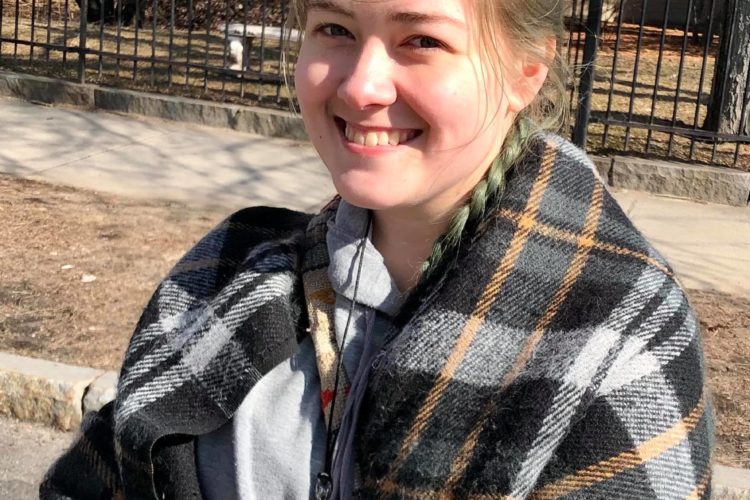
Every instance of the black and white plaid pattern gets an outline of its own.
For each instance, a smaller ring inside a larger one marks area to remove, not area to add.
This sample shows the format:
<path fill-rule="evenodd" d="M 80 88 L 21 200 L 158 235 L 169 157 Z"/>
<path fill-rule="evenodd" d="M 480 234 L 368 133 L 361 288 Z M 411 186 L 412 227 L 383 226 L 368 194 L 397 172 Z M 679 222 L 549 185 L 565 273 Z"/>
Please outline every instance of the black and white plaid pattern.
<path fill-rule="evenodd" d="M 523 164 L 519 165 L 500 203 L 478 240 L 463 249 L 454 266 L 445 270 L 433 294 L 425 283 L 427 297 L 386 350 L 370 383 L 358 449 L 364 479 L 361 496 L 425 498 L 707 498 L 709 494 L 712 421 L 703 387 L 702 353 L 696 321 L 666 262 L 643 240 L 593 173 L 593 168 L 576 148 L 553 136 L 537 142 Z"/>
<path fill-rule="evenodd" d="M 126 354 L 115 403 L 85 417 L 80 440 L 50 469 L 39 491 L 44 499 L 157 498 L 200 498 L 194 459 L 193 437 L 216 429 L 232 416 L 250 389 L 266 372 L 295 353 L 306 324 L 300 279 L 306 227 L 311 217 L 286 210 L 261 207 L 239 211 L 217 227 L 184 256 L 158 288 L 142 315 Z"/>
<path fill-rule="evenodd" d="M 709 498 L 712 419 L 704 391 L 701 346 L 695 319 L 667 264 L 642 238 L 593 174 L 592 166 L 576 148 L 558 138 L 549 136 L 537 139 L 511 177 L 504 196 L 476 229 L 471 227 L 457 255 L 415 289 L 400 318 L 403 328 L 376 359 L 359 426 L 357 457 L 363 481 L 358 496 L 388 498 L 550 498 Z M 209 432 L 228 420 L 256 380 L 294 352 L 308 325 L 301 275 L 323 274 L 326 219 L 332 215 L 330 208 L 315 218 L 277 209 L 256 208 L 236 213 L 199 243 L 162 282 L 139 323 L 126 356 L 116 403 L 86 417 L 81 438 L 51 469 L 41 487 L 41 498 L 199 498 L 193 451 L 194 436 Z"/>

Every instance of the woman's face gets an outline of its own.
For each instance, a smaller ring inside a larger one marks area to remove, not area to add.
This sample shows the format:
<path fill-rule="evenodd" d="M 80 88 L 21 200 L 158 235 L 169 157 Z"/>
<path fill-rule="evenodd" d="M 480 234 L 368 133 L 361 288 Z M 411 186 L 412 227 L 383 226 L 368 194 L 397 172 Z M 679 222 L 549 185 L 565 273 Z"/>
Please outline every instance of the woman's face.
<path fill-rule="evenodd" d="M 350 203 L 375 210 L 416 207 L 428 208 L 432 212 L 449 212 L 465 197 L 482 177 L 499 150 L 513 117 L 515 99 L 509 97 L 509 84 L 504 87 L 497 75 L 482 62 L 465 3 L 461 0 L 310 0 L 304 38 L 297 64 L 295 82 L 303 118 L 310 137 L 330 173 L 339 194 Z"/>

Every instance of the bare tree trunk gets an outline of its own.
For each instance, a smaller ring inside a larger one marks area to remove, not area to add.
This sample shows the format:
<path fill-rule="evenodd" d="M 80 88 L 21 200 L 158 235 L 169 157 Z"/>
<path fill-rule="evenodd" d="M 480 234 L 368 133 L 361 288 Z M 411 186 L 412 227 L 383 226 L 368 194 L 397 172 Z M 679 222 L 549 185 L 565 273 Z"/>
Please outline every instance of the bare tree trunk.
<path fill-rule="evenodd" d="M 619 9 L 620 3 L 626 0 L 604 0 L 602 7 L 602 21 L 605 25 L 612 22 L 616 22 Z M 583 0 L 583 5 L 584 19 L 587 12 L 589 12 L 589 0 Z M 575 10 L 579 11 L 580 7 Z"/>
<path fill-rule="evenodd" d="M 750 135 L 750 106 L 748 102 L 750 67 L 750 0 L 727 0 L 719 53 L 717 58 L 710 102 L 706 119 L 704 123 L 704 129 L 725 134 Z"/>

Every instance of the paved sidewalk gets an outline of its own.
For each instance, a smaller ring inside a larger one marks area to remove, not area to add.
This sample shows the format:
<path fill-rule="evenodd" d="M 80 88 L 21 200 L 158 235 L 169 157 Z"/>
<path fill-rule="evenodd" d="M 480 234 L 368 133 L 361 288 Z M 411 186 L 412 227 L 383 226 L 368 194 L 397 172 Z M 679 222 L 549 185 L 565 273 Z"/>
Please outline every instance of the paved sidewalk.
<path fill-rule="evenodd" d="M 333 193 L 333 186 L 310 145 L 225 130 L 101 113 L 91 113 L 70 109 L 45 107 L 7 98 L 0 98 L 2 133 L 0 147 L 0 172 L 136 197 L 162 198 L 223 207 L 229 210 L 256 204 L 280 205 L 303 210 L 314 210 Z M 750 297 L 750 209 L 690 202 L 635 192 L 620 191 L 614 194 L 636 225 L 672 263 L 687 288 L 712 289 Z"/>
<path fill-rule="evenodd" d="M 75 437 L 75 433 L 58 431 L 42 425 L 23 422 L 7 417 L 0 417 L 0 499 L 27 500 L 38 499 L 39 484 L 44 474 L 55 459 L 62 454 Z"/>
<path fill-rule="evenodd" d="M 169 199 L 206 205 L 216 205 L 232 209 L 254 204 L 275 204 L 303 210 L 315 210 L 333 190 L 327 174 L 309 145 L 289 140 L 274 139 L 223 129 L 186 125 L 173 122 L 64 108 L 56 108 L 0 97 L 0 172 L 134 197 Z"/>
<path fill-rule="evenodd" d="M 693 202 L 653 195 L 644 192 L 620 191 L 613 194 L 636 226 L 643 232 L 657 249 L 665 255 L 674 268 L 681 282 L 687 289 L 714 290 L 750 298 L 750 207 L 746 208 Z"/>

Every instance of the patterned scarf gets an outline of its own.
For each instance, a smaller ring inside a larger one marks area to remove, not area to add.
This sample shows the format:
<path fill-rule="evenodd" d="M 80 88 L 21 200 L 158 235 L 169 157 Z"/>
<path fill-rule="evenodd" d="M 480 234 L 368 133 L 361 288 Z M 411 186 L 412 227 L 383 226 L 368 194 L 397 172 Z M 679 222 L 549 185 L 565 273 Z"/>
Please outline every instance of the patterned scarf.
<path fill-rule="evenodd" d="M 365 480 L 356 495 L 385 498 L 515 498 L 578 495 L 599 499 L 623 491 L 635 498 L 698 497 L 708 495 L 711 421 L 704 394 L 700 342 L 696 322 L 670 268 L 631 226 L 583 156 L 569 144 L 552 137 L 537 142 L 513 176 L 506 192 L 470 242 L 432 279 L 420 285 L 402 314 L 403 327 L 385 348 L 370 381 L 359 426 L 358 458 Z M 325 279 L 319 279 L 327 263 L 321 255 L 318 269 L 305 266 L 305 289 L 322 380 L 324 405 L 331 400 L 337 355 L 331 324 L 332 304 Z M 337 395 L 332 428 L 337 432 L 348 384 Z M 321 240 L 314 221 L 307 241 Z"/>
<path fill-rule="evenodd" d="M 586 157 L 569 143 L 552 136 L 537 140 L 513 174 L 505 194 L 476 234 L 431 282 L 423 283 L 402 315 L 407 318 L 400 334 L 385 346 L 383 359 L 372 375 L 359 426 L 358 457 L 365 483 L 357 495 L 382 498 L 705 498 L 709 497 L 712 419 L 704 391 L 702 350 L 696 320 L 668 265 L 637 232 L 598 179 Z"/>

